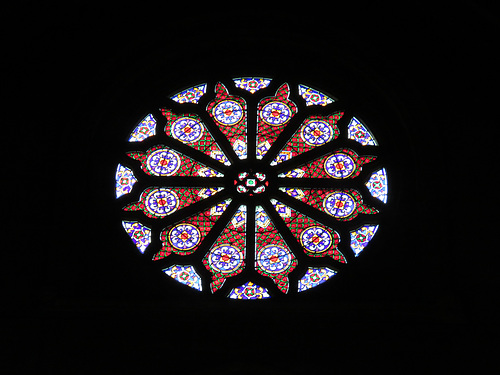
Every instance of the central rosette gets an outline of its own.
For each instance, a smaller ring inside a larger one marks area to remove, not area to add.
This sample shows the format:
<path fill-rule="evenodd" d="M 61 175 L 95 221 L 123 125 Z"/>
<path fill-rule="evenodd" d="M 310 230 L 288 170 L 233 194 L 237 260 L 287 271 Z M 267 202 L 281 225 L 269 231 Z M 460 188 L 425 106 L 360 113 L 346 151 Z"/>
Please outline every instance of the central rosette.
<path fill-rule="evenodd" d="M 243 194 L 247 194 L 250 196 L 257 194 L 263 193 L 268 185 L 268 182 L 264 173 L 248 171 L 239 173 L 237 177 L 234 181 L 234 185 L 236 186 L 236 191 Z"/>

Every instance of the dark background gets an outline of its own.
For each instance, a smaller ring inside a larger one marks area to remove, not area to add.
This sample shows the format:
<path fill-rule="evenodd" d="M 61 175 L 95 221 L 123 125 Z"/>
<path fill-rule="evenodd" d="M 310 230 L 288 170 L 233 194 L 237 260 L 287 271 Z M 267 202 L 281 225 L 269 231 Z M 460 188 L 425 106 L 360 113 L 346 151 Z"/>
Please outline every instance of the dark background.
<path fill-rule="evenodd" d="M 498 249 L 495 239 L 498 223 L 497 148 L 498 14 L 489 6 L 475 2 L 456 2 L 452 8 L 440 9 L 417 1 L 400 7 L 357 4 L 254 4 L 225 7 L 212 5 L 138 8 L 134 5 L 107 6 L 76 2 L 66 6 L 57 3 L 23 4 L 8 12 L 3 75 L 7 90 L 3 179 L 3 211 L 7 225 L 2 248 L 2 338 L 7 344 L 1 364 L 4 373 L 99 373 L 280 374 L 311 373 L 315 370 L 351 373 L 380 370 L 402 372 L 494 369 L 498 279 L 494 261 Z M 389 205 L 379 233 L 353 266 L 324 286 L 290 299 L 253 302 L 214 301 L 168 279 L 135 251 L 124 233 L 114 198 L 114 174 L 124 138 L 153 105 L 162 105 L 173 91 L 207 80 L 254 74 L 296 80 L 336 93 L 376 124 L 372 131 L 387 150 L 387 167 L 391 172 Z"/>

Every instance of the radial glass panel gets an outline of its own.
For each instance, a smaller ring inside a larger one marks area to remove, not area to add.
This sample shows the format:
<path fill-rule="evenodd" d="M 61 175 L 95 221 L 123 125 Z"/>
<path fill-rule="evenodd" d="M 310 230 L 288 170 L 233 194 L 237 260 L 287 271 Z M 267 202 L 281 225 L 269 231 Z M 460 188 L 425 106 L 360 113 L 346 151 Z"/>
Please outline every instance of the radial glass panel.
<path fill-rule="evenodd" d="M 318 222 L 290 207 L 274 199 L 270 200 L 277 212 L 287 225 L 290 230 L 300 244 L 307 255 L 313 257 L 322 257 L 329 256 L 338 262 L 346 263 L 345 257 L 338 249 L 338 245 L 340 241 L 340 235 L 334 230 Z"/>
<path fill-rule="evenodd" d="M 359 156 L 355 151 L 345 148 L 347 149 L 338 149 L 333 152 L 297 168 L 281 174 L 277 177 L 306 178 L 326 178 L 343 179 L 348 178 L 352 179 L 358 176 L 362 169 L 362 165 L 377 159 L 375 156 Z"/>
<path fill-rule="evenodd" d="M 245 205 L 241 205 L 237 210 L 228 224 L 212 246 L 210 250 L 203 259 L 203 263 L 207 269 L 212 273 L 212 282 L 210 285 L 212 292 L 217 291 L 224 283 L 226 278 L 234 276 L 240 273 L 245 268 L 246 250 L 246 236 L 247 210 Z"/>
<path fill-rule="evenodd" d="M 195 114 L 185 114 L 177 115 L 168 109 L 162 109 L 162 113 L 167 119 L 167 123 L 165 127 L 165 133 L 169 136 L 178 141 L 188 145 L 193 148 L 208 155 L 214 159 L 219 161 L 224 164 L 229 165 L 230 163 L 225 155 L 215 141 L 213 137 L 199 116 Z"/>
<path fill-rule="evenodd" d="M 147 174 L 153 176 L 189 176 L 212 177 L 222 177 L 223 174 L 200 163 L 172 149 L 162 145 L 156 145 L 145 152 L 135 151 L 126 154 L 133 159 L 138 160 L 141 164 L 141 169 Z"/>
<path fill-rule="evenodd" d="M 256 207 L 255 221 L 256 225 L 255 232 L 255 241 L 256 245 L 255 254 L 255 265 L 257 272 L 272 279 L 283 293 L 287 293 L 289 288 L 289 283 L 288 274 L 294 269 L 297 264 L 297 260 L 271 221 L 268 215 L 260 205 Z"/>
<path fill-rule="evenodd" d="M 339 136 L 340 132 L 336 124 L 343 115 L 343 112 L 338 112 L 328 116 L 317 116 L 319 115 L 310 116 L 304 120 L 302 124 L 284 147 L 271 163 L 271 165 L 275 165 L 284 161 L 289 160 L 296 156 L 320 146 L 324 145 L 335 140 Z"/>
<path fill-rule="evenodd" d="M 247 108 L 246 101 L 239 96 L 230 95 L 224 85 L 219 82 L 216 87 L 216 98 L 210 102 L 207 107 L 207 111 L 222 132 L 228 139 L 236 154 L 241 159 L 247 159 L 247 137 L 246 133 L 247 125 Z"/>
<path fill-rule="evenodd" d="M 267 153 L 272 144 L 297 112 L 297 107 L 295 103 L 288 99 L 290 94 L 290 86 L 286 83 L 279 88 L 274 96 L 265 98 L 260 101 L 257 110 L 258 119 L 257 122 L 257 158 L 260 159 Z"/>

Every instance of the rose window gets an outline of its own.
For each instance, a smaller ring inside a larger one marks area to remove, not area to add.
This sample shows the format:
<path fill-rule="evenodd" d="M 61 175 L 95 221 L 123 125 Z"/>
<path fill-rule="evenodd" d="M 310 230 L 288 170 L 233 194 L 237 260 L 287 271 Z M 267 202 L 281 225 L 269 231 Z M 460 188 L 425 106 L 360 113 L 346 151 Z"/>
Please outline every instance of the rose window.
<path fill-rule="evenodd" d="M 154 108 L 133 127 L 116 170 L 116 198 L 123 217 L 122 224 L 134 247 L 163 271 L 166 276 L 199 292 L 235 299 L 266 299 L 275 296 L 301 293 L 324 284 L 341 272 L 363 252 L 379 228 L 379 218 L 387 202 L 388 194 L 387 175 L 380 152 L 381 148 L 366 124 L 342 102 L 323 92 L 300 83 L 277 82 L 262 77 L 244 77 L 227 81 L 200 84 L 170 95 L 161 108 Z"/>

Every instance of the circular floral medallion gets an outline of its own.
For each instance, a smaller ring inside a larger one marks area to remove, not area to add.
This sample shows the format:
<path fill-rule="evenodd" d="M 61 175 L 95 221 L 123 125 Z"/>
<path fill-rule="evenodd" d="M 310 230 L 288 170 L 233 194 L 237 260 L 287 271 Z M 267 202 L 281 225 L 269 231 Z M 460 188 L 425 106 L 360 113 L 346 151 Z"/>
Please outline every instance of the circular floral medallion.
<path fill-rule="evenodd" d="M 270 125 L 275 126 L 279 126 L 284 124 L 289 121 L 292 116 L 292 113 L 289 107 L 285 104 L 277 101 L 273 101 L 266 104 L 262 107 L 261 114 L 263 121 Z"/>
<path fill-rule="evenodd" d="M 176 139 L 184 143 L 192 143 L 198 141 L 202 137 L 203 133 L 203 126 L 200 122 L 195 119 L 187 117 L 182 117 L 173 122 L 171 129 L 171 136 Z"/>
<path fill-rule="evenodd" d="M 208 256 L 208 261 L 211 267 L 215 270 L 221 273 L 230 273 L 235 271 L 242 265 L 243 261 L 243 255 L 241 251 L 237 248 L 228 244 L 224 244 L 215 247 L 211 250 Z"/>
<path fill-rule="evenodd" d="M 328 231 L 321 227 L 317 226 L 312 226 L 305 229 L 300 235 L 300 243 L 307 251 L 316 253 L 320 253 L 325 251 L 329 249 L 333 242 L 333 237 Z"/>
<path fill-rule="evenodd" d="M 356 165 L 353 159 L 349 156 L 343 153 L 337 153 L 332 155 L 325 160 L 324 167 L 325 170 L 328 175 L 334 178 L 341 179 L 346 178 L 352 175 L 356 169 Z"/>
<path fill-rule="evenodd" d="M 145 204 L 146 208 L 151 214 L 161 216 L 165 216 L 171 213 L 178 209 L 179 203 L 179 199 L 176 193 L 170 189 L 162 188 L 157 188 L 159 189 L 154 189 L 146 196 L 145 200 Z"/>
<path fill-rule="evenodd" d="M 146 163 L 148 168 L 154 175 L 159 176 L 169 176 L 175 174 L 179 168 L 181 164 L 181 160 L 178 154 L 170 150 L 164 149 L 160 149 L 151 153 L 147 159 Z"/>
<path fill-rule="evenodd" d="M 334 192 L 326 196 L 323 202 L 323 206 L 326 212 L 333 216 L 337 218 L 343 218 L 347 217 L 352 214 L 355 210 L 357 206 L 356 202 L 353 197 L 349 194 L 344 192 Z"/>
<path fill-rule="evenodd" d="M 213 113 L 216 121 L 224 125 L 229 126 L 237 124 L 243 117 L 243 109 L 241 105 L 235 101 L 231 100 L 224 100 L 216 105 L 213 109 Z"/>
<path fill-rule="evenodd" d="M 312 146 L 319 146 L 331 141 L 334 135 L 334 131 L 330 125 L 325 121 L 317 120 L 309 121 L 305 124 L 301 130 L 300 135 L 303 141 Z"/>
<path fill-rule="evenodd" d="M 178 225 L 177 225 L 170 230 L 168 234 L 168 239 L 173 247 L 178 250 L 184 251 L 194 249 L 201 241 L 201 234 L 198 228 L 191 224 L 183 223 Z"/>
<path fill-rule="evenodd" d="M 279 273 L 285 270 L 290 266 L 292 262 L 292 258 L 290 253 L 282 246 L 278 245 L 267 245 L 261 249 L 257 254 L 257 263 L 260 268 L 266 272 L 271 273 Z"/>

